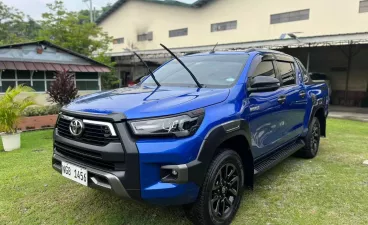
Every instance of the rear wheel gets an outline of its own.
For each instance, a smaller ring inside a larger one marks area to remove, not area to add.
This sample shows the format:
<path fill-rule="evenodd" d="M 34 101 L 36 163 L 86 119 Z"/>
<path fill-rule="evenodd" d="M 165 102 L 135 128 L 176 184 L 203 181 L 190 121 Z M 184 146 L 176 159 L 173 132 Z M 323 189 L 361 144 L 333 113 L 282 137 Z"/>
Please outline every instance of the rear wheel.
<path fill-rule="evenodd" d="M 320 124 L 318 118 L 314 117 L 311 122 L 309 126 L 308 133 L 304 140 L 306 144 L 304 148 L 299 151 L 297 155 L 303 158 L 305 158 L 309 159 L 314 158 L 317 154 L 319 149 L 320 137 Z"/>
<path fill-rule="evenodd" d="M 242 162 L 240 156 L 235 151 L 228 149 L 224 149 L 216 156 L 207 172 L 206 177 L 198 198 L 196 202 L 185 207 L 185 210 L 188 218 L 195 224 L 214 224 L 219 225 L 226 224 L 230 224 L 239 207 L 243 192 L 244 175 Z"/>

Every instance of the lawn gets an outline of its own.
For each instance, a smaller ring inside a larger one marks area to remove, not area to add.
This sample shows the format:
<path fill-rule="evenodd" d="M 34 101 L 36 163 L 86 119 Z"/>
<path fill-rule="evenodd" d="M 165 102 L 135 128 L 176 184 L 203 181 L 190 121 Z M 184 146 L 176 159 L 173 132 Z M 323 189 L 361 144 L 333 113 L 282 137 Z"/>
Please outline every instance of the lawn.
<path fill-rule="evenodd" d="M 305 160 L 291 157 L 256 180 L 254 191 L 246 191 L 240 208 L 233 224 L 364 224 L 368 224 L 368 166 L 362 164 L 363 160 L 368 160 L 368 123 L 333 119 L 328 119 L 328 137 L 322 140 L 319 155 L 313 160 Z M 22 133 L 22 149 L 8 153 L 0 150 L 0 224 L 130 224 L 189 224 L 180 207 L 159 207 L 145 204 L 126 199 L 122 200 L 110 194 L 90 189 L 62 177 L 51 168 L 52 142 L 52 130 Z"/>

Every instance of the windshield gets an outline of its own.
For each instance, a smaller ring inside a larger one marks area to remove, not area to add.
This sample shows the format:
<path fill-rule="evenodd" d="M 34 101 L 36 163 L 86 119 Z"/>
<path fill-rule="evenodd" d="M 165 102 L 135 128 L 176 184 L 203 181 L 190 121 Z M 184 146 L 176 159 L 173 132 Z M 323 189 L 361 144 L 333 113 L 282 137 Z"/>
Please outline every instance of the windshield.
<path fill-rule="evenodd" d="M 236 83 L 244 67 L 249 55 L 245 54 L 236 54 L 232 55 L 228 54 L 224 55 L 212 55 L 190 56 L 185 56 L 180 58 L 184 63 L 192 72 L 200 83 L 206 87 L 215 88 L 224 88 L 229 87 Z M 161 85 L 168 86 L 196 86 L 196 84 L 189 73 L 185 69 L 176 59 L 171 61 L 154 72 L 155 77 Z M 141 85 L 156 85 L 151 77 L 148 77 Z"/>

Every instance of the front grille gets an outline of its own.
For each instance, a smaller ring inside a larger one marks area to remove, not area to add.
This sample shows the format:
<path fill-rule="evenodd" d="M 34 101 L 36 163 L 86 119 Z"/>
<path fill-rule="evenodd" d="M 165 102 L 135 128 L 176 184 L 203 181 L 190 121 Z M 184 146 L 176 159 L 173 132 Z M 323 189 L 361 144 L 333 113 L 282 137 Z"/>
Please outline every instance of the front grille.
<path fill-rule="evenodd" d="M 102 158 L 101 154 L 94 152 L 93 152 L 72 146 L 67 145 L 59 142 L 54 142 L 55 152 L 65 156 L 83 163 L 87 165 L 91 165 L 100 168 L 107 170 L 118 170 L 123 169 L 123 163 L 117 163 L 109 162 L 102 160 Z"/>
<path fill-rule="evenodd" d="M 111 142 L 119 142 L 119 138 L 116 136 L 112 136 L 111 132 L 108 126 L 95 124 L 84 123 L 84 129 L 83 133 L 80 137 L 76 137 L 71 134 L 69 128 L 69 126 L 71 121 L 64 118 L 60 117 L 57 124 L 57 127 L 59 135 L 64 137 L 70 139 L 80 142 L 93 145 L 104 146 Z"/>

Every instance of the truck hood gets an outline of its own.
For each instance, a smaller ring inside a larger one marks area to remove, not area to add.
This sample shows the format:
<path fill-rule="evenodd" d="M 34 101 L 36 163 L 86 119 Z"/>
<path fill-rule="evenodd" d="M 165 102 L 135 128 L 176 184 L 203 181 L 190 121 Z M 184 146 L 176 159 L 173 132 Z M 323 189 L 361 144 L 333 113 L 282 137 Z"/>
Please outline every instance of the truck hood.
<path fill-rule="evenodd" d="M 178 87 L 159 87 L 155 88 L 151 87 L 133 86 L 134 87 L 122 88 L 110 91 L 96 93 L 84 96 L 77 99 L 65 107 L 66 110 L 73 111 L 77 111 L 91 113 L 107 114 L 116 113 L 124 113 L 128 119 L 132 119 L 152 117 L 162 116 L 176 114 L 189 111 L 222 102 L 228 97 L 230 89 L 212 89 L 204 88 L 200 89 L 196 88 Z"/>

